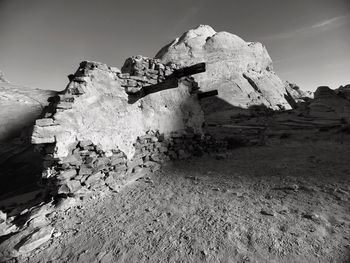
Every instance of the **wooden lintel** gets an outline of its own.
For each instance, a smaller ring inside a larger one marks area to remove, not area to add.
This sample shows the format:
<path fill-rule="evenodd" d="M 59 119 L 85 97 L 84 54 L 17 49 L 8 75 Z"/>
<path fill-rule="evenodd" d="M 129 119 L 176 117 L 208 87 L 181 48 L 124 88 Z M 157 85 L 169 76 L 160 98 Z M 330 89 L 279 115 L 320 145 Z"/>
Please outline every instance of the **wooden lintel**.
<path fill-rule="evenodd" d="M 198 99 L 201 99 L 209 97 L 218 95 L 218 90 L 210 90 L 212 91 L 202 92 L 197 94 Z"/>

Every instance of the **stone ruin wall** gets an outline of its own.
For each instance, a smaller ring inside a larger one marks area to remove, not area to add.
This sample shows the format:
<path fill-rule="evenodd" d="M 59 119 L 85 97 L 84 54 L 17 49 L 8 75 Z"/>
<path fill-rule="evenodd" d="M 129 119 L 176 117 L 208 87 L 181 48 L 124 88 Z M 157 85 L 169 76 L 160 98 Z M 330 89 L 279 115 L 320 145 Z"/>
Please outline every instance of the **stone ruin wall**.
<path fill-rule="evenodd" d="M 204 118 L 196 93 L 199 89 L 197 84 L 192 77 L 184 77 L 178 80 L 178 87 L 157 92 L 136 100 L 131 99 L 144 87 L 162 83 L 166 86 L 167 80 L 177 68 L 175 64 L 163 65 L 156 60 L 138 56 L 128 59 L 123 67 L 121 72 L 104 64 L 93 62 L 82 62 L 75 74 L 69 76 L 70 81 L 66 89 L 57 96 L 52 98 L 49 106 L 43 118 L 36 121 L 31 141 L 44 156 L 43 169 L 43 179 L 47 187 L 52 190 L 51 194 L 59 194 L 70 195 L 86 189 L 99 189 L 107 186 L 113 190 L 118 190 L 132 175 L 142 169 L 157 170 L 162 162 L 177 159 L 184 159 L 194 155 L 201 155 L 205 152 L 225 147 L 225 143 L 216 141 L 209 136 L 204 136 L 202 130 Z"/>

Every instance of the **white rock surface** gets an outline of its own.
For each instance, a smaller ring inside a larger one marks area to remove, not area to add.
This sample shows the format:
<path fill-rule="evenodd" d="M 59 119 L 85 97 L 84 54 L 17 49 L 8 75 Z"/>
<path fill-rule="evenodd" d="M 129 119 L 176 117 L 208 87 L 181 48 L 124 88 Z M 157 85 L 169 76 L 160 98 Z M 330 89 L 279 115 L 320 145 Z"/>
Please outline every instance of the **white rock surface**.
<path fill-rule="evenodd" d="M 194 76 L 199 85 L 203 91 L 218 89 L 219 93 L 219 98 L 234 106 L 246 108 L 251 105 L 262 104 L 274 109 L 290 109 L 291 107 L 285 98 L 286 92 L 286 84 L 273 72 L 272 65 L 272 61 L 265 47 L 260 43 L 252 43 L 246 42 L 238 36 L 225 32 L 217 32 L 209 26 L 205 25 L 201 25 L 195 29 L 190 30 L 159 51 L 156 57 L 164 63 L 174 63 L 182 65 L 180 66 L 190 65 L 201 62 L 207 62 L 207 72 Z"/>

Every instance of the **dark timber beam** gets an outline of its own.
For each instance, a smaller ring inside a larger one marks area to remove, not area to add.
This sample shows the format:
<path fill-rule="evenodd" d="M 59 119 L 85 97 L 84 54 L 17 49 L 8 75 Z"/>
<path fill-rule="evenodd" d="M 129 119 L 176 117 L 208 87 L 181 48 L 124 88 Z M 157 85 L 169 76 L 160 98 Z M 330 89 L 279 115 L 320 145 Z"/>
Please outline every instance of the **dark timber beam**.
<path fill-rule="evenodd" d="M 206 65 L 203 61 L 203 63 L 199 63 L 191 66 L 182 68 L 174 71 L 172 75 L 171 76 L 178 78 L 185 77 L 183 76 L 188 76 L 204 72 L 206 71 Z"/>
<path fill-rule="evenodd" d="M 197 94 L 198 99 L 201 99 L 209 97 L 218 95 L 218 91 L 216 90 L 212 90 L 210 91 L 198 93 Z"/>

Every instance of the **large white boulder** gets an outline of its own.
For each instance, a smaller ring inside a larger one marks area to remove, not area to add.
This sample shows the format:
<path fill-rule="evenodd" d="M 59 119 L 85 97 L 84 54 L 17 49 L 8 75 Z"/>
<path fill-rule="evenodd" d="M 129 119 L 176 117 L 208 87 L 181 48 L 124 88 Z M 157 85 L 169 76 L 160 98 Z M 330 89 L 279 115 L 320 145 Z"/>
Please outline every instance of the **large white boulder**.
<path fill-rule="evenodd" d="M 205 73 L 194 76 L 199 85 L 203 91 L 218 89 L 219 93 L 218 97 L 231 105 L 243 108 L 247 108 L 251 105 L 263 104 L 273 109 L 290 109 L 291 107 L 284 96 L 287 96 L 286 85 L 275 73 L 272 66 L 272 61 L 265 47 L 260 43 L 256 43 L 246 42 L 238 36 L 225 32 L 217 32 L 209 26 L 205 25 L 201 25 L 195 29 L 190 30 L 160 50 L 155 57 L 165 63 L 174 63 L 184 66 L 190 65 L 201 62 L 206 62 L 207 69 Z"/>

